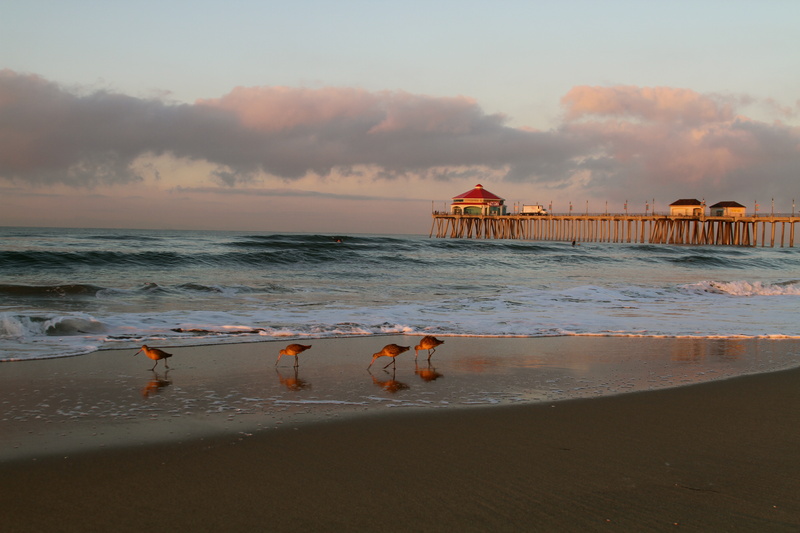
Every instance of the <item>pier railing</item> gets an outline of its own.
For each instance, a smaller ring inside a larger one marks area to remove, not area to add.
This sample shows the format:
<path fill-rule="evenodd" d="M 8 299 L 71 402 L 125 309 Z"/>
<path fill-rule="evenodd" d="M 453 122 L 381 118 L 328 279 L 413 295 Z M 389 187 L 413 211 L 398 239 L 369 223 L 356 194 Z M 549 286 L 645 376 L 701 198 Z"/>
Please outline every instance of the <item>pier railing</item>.
<path fill-rule="evenodd" d="M 795 224 L 800 222 L 800 216 L 693 216 L 596 214 L 580 215 L 458 215 L 434 212 L 430 235 L 439 238 L 473 238 L 625 243 L 671 244 L 680 245 L 716 245 L 794 247 Z"/>

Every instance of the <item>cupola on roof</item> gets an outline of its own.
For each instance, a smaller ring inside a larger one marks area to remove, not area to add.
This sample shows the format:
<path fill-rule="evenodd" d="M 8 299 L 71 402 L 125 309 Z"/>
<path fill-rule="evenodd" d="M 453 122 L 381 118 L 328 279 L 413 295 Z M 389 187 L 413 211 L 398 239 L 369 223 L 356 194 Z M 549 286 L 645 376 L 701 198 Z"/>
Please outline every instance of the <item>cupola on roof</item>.
<path fill-rule="evenodd" d="M 505 200 L 498 196 L 483 188 L 482 184 L 477 184 L 473 189 L 457 196 L 453 197 L 453 199 L 466 199 L 497 200 Z"/>

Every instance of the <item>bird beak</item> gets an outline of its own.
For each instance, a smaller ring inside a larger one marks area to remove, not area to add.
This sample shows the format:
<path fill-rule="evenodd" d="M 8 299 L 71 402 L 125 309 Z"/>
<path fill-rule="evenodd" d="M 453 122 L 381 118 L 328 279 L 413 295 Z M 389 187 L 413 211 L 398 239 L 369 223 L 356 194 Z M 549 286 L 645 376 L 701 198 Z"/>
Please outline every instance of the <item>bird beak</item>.
<path fill-rule="evenodd" d="M 141 348 L 140 350 L 135 353 L 134 356 L 138 355 L 138 353 L 142 352 Z"/>

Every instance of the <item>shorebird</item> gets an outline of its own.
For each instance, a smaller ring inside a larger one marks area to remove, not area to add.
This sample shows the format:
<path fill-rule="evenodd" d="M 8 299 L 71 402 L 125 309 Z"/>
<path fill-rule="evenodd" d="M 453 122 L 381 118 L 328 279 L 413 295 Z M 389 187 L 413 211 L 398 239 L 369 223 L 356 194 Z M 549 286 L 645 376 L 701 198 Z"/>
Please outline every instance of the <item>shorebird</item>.
<path fill-rule="evenodd" d="M 276 367 L 278 363 L 283 355 L 295 356 L 295 361 L 294 365 L 296 368 L 299 364 L 299 354 L 306 350 L 311 348 L 311 345 L 291 344 L 284 349 L 280 350 L 278 358 L 275 363 Z"/>
<path fill-rule="evenodd" d="M 143 351 L 147 357 L 155 361 L 155 363 L 151 370 L 154 370 L 157 365 L 158 361 L 164 359 L 164 364 L 166 368 L 169 368 L 167 364 L 166 359 L 173 355 L 157 348 L 150 348 L 146 345 L 142 345 L 141 349 L 134 354 L 134 356 Z"/>
<path fill-rule="evenodd" d="M 435 351 L 436 347 L 444 343 L 445 341 L 439 340 L 432 336 L 424 336 L 420 341 L 419 345 L 415 346 L 415 360 L 417 359 L 419 350 L 428 350 L 428 361 L 430 358 Z"/>
<path fill-rule="evenodd" d="M 401 354 L 410 349 L 410 346 L 400 346 L 396 344 L 387 344 L 381 351 L 377 353 L 373 354 L 373 358 L 368 368 L 369 369 L 377 358 L 384 356 L 391 357 L 392 361 L 383 368 L 387 368 L 390 364 L 394 364 L 396 356 Z"/>

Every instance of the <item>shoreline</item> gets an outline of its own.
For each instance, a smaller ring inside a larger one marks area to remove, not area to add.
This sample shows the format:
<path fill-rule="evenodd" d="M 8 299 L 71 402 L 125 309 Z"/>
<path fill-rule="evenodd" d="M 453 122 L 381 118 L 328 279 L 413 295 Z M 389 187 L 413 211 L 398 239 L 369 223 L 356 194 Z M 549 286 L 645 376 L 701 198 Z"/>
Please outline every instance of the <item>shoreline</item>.
<path fill-rule="evenodd" d="M 381 526 L 397 531 L 539 531 L 650 530 L 796 531 L 800 526 L 800 451 L 800 375 L 798 342 L 758 341 L 735 343 L 618 340 L 611 342 L 452 342 L 449 337 L 432 358 L 442 376 L 427 382 L 414 372 L 413 349 L 397 360 L 396 380 L 409 386 L 390 392 L 365 370 L 374 341 L 321 343 L 301 359 L 297 378 L 310 386 L 291 389 L 277 378 L 295 379 L 291 361 L 274 368 L 279 342 L 225 352 L 174 350 L 169 383 L 150 397 L 140 396 L 152 362 L 125 352 L 106 359 L 91 357 L 76 365 L 50 363 L 74 358 L 0 366 L 2 420 L 0 438 L 6 452 L 11 428 L 24 429 L 14 437 L 22 445 L 51 440 L 54 448 L 27 455 L 11 454 L 0 459 L 0 473 L 6 481 L 0 507 L 6 526 L 15 531 L 99 529 L 122 531 L 169 527 L 194 530 L 369 531 Z M 9 405 L 36 401 L 55 382 L 63 385 L 47 398 L 80 398 L 83 411 L 65 410 L 59 419 L 44 411 L 23 416 Z M 262 387 L 260 410 L 235 411 L 255 399 L 252 383 Z M 104 432 L 115 432 L 120 441 L 103 447 L 95 441 Z M 204 401 L 222 410 L 211 414 L 196 406 Z M 80 426 L 99 435 L 68 436 Z M 111 402 L 108 416 L 89 415 Z M 170 410 L 177 404 L 195 406 L 191 412 Z M 79 445 L 64 454 L 63 438 Z M 790 360 L 792 369 L 766 368 Z M 236 390 L 242 401 L 224 395 Z M 361 399 L 343 406 L 347 398 Z"/>
<path fill-rule="evenodd" d="M 505 334 L 473 334 L 435 333 L 438 338 L 503 340 L 504 339 L 522 339 L 533 340 L 537 339 L 584 338 L 636 339 L 651 340 L 717 341 L 800 341 L 800 335 L 780 334 L 730 335 L 653 334 L 617 333 L 576 333 L 525 335 Z M 185 338 L 175 345 L 169 342 L 176 339 L 166 338 L 157 341 L 165 343 L 160 347 L 176 350 L 223 347 L 253 344 L 275 343 L 279 344 L 342 341 L 357 339 L 378 339 L 390 337 L 402 340 L 409 339 L 406 344 L 416 342 L 412 339 L 422 338 L 428 333 L 384 333 L 356 334 L 345 336 L 323 336 L 317 337 L 308 335 L 264 338 L 260 337 L 248 338 L 244 337 L 234 340 L 222 340 L 216 336 L 213 341 L 187 342 Z M 20 363 L 47 360 L 74 358 L 108 352 L 125 352 L 139 349 L 139 343 L 126 347 L 99 348 L 84 352 L 28 358 L 0 358 L 0 363 Z"/>
<path fill-rule="evenodd" d="M 247 435 L 280 427 L 334 420 L 378 412 L 417 410 L 421 411 L 553 402 L 581 398 L 596 398 L 637 391 L 662 389 L 800 366 L 800 342 L 794 340 L 591 337 L 476 338 L 448 336 L 428 363 L 425 350 L 415 362 L 413 348 L 419 337 L 387 336 L 315 340 L 295 369 L 291 356 L 273 364 L 285 341 L 168 348 L 170 369 L 161 361 L 150 372 L 153 362 L 134 350 L 101 351 L 77 357 L 45 359 L 0 365 L 0 406 L 0 460 L 31 458 L 88 450 L 190 440 L 230 434 Z M 398 358 L 394 368 L 382 369 L 391 359 L 382 357 L 367 371 L 372 353 L 391 342 L 412 347 Z"/>

